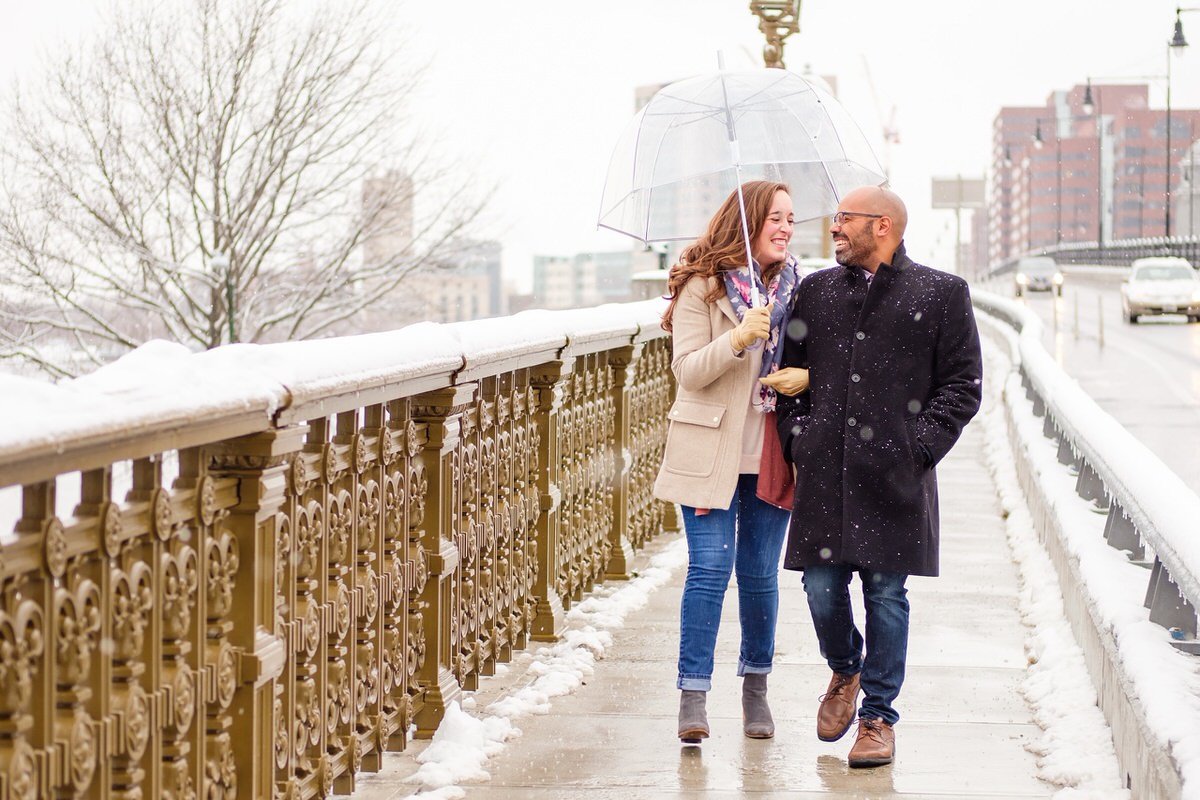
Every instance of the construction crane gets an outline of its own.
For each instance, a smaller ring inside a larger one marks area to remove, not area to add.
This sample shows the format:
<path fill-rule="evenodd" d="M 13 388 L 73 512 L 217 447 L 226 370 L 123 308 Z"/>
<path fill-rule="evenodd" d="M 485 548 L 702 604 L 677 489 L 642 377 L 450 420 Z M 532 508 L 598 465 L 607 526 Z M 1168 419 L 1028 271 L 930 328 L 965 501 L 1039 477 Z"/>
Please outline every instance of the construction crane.
<path fill-rule="evenodd" d="M 886 120 L 883 111 L 883 105 L 880 100 L 874 84 L 870 67 L 865 54 L 862 57 L 864 70 L 869 88 L 879 121 L 880 130 L 883 143 L 881 157 L 882 165 L 885 175 L 890 179 L 890 149 L 893 144 L 898 144 L 900 140 L 899 132 L 896 126 L 896 106 L 892 104 Z"/>

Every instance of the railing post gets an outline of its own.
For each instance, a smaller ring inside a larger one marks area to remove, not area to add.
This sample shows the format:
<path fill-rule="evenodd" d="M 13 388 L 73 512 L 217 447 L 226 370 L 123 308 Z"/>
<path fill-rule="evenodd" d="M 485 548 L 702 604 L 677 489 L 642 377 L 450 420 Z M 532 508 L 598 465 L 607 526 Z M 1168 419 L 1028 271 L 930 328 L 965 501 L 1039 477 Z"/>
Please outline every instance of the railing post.
<path fill-rule="evenodd" d="M 483 563 L 485 556 L 486 523 L 480 513 L 480 488 L 483 454 L 483 426 L 490 426 L 487 401 L 480 397 L 459 412 L 459 441 L 455 451 L 455 491 L 451 516 L 454 520 L 458 553 L 456 606 L 451 616 L 451 625 L 455 627 L 456 643 L 451 655 L 454 674 L 461 688 L 472 691 L 478 688 L 478 678 L 482 664 L 488 655 L 485 651 L 489 644 L 487 635 L 485 569 Z"/>
<path fill-rule="evenodd" d="M 635 390 L 634 381 L 637 371 L 634 365 L 642 353 L 643 345 L 632 345 L 610 351 L 609 364 L 613 372 L 613 401 L 615 412 L 614 466 L 612 507 L 613 513 L 613 524 L 609 533 L 611 552 L 604 574 L 609 579 L 628 579 L 634 551 L 631 534 L 632 528 L 631 510 L 633 506 L 630 495 L 632 488 L 635 445 L 633 435 L 635 423 L 633 419 L 632 395 Z"/>
<path fill-rule="evenodd" d="M 1048 414 L 1044 414 L 1044 418 L 1042 434 L 1044 438 L 1051 440 L 1058 440 L 1061 434 L 1056 425 L 1052 416 Z"/>
<path fill-rule="evenodd" d="M 5 723 L 0 729 L 0 755 L 4 755 L 4 787 L 15 800 L 31 800 L 52 795 L 59 782 L 47 781 L 44 754 L 54 747 L 70 759 L 73 744 L 95 747 L 90 725 L 83 726 L 87 741 L 73 742 L 56 738 L 57 683 L 58 611 L 55 606 L 55 578 L 61 578 L 65 569 L 66 532 L 55 514 L 55 480 L 22 486 L 22 515 L 15 526 L 16 542 L 3 548 L 5 572 L 11 570 L 17 580 L 5 583 L 0 610 L 0 643 L 8 654 L 0 686 L 0 707 Z M 91 783 L 95 765 L 84 763 L 87 773 L 71 769 L 73 787 L 84 791 Z"/>
<path fill-rule="evenodd" d="M 41 741 L 37 728 L 45 728 L 45 714 L 40 706 L 49 694 L 42 690 L 48 679 L 43 661 L 47 645 L 45 619 L 42 608 L 35 599 L 23 597 L 7 586 L 0 598 L 0 646 L 6 654 L 4 675 L 0 679 L 0 715 L 6 721 L 0 732 L 0 788 L 10 800 L 32 800 L 53 795 L 53 787 L 42 782 L 45 771 L 37 768 L 38 761 L 33 744 Z"/>
<path fill-rule="evenodd" d="M 413 419 L 428 429 L 423 455 L 428 483 L 428 492 L 424 515 L 425 528 L 419 533 L 422 546 L 429 559 L 429 578 L 419 600 L 425 609 L 423 619 L 427 648 L 424 664 L 418 675 L 426 688 L 425 705 L 415 716 L 418 738 L 431 738 L 444 716 L 446 706 L 461 697 L 459 647 L 460 643 L 461 561 L 459 542 L 461 534 L 460 503 L 462 414 L 475 399 L 477 384 L 469 383 L 423 394 L 413 399 Z"/>
<path fill-rule="evenodd" d="M 555 641 L 565 623 L 565 613 L 562 599 L 557 588 L 559 542 L 561 521 L 562 481 L 560 416 L 564 400 L 563 378 L 570 373 L 564 361 L 554 361 L 539 366 L 531 373 L 531 384 L 536 392 L 539 447 L 536 486 L 540 505 L 537 525 L 536 566 L 533 589 L 536 604 L 530 630 L 531 638 L 536 641 Z"/>
<path fill-rule="evenodd" d="M 1104 512 L 1108 510 L 1109 502 L 1102 479 L 1090 464 L 1081 459 L 1079 466 L 1079 471 L 1076 483 L 1076 492 L 1083 500 L 1091 502 L 1094 510 Z"/>
<path fill-rule="evenodd" d="M 1145 547 L 1135 527 L 1118 502 L 1112 500 L 1109 505 L 1108 515 L 1105 526 L 1104 536 L 1109 545 L 1119 551 L 1128 551 L 1131 562 L 1142 562 L 1146 557 Z"/>
<path fill-rule="evenodd" d="M 1059 439 L 1056 457 L 1059 463 L 1067 467 L 1069 472 L 1074 475 L 1077 475 L 1080 462 L 1080 457 L 1076 452 L 1069 439 L 1065 435 L 1061 435 Z"/>
<path fill-rule="evenodd" d="M 1195 640 L 1197 633 L 1197 617 L 1195 608 L 1184 598 L 1157 556 L 1152 569 L 1144 605 L 1149 611 L 1149 620 L 1169 629 L 1178 629 L 1182 634 L 1181 639 Z"/>
<path fill-rule="evenodd" d="M 208 665 L 216 673 L 214 682 L 200 681 L 216 687 L 215 696 L 204 698 L 210 714 L 204 724 L 210 744 L 210 765 L 226 757 L 236 764 L 238 784 L 247 796 L 267 797 L 277 793 L 276 781 L 287 784 L 291 770 L 276 771 L 277 757 L 289 751 L 280 738 L 291 739 L 297 707 L 290 703 L 277 703 L 276 686 L 288 697 L 295 696 L 279 683 L 296 679 L 294 661 L 284 642 L 289 638 L 279 626 L 290 616 L 288 598 L 280 581 L 292 551 L 288 509 L 292 460 L 302 447 L 307 426 L 297 425 L 218 443 L 209 450 L 210 464 L 202 464 L 196 451 L 183 452 L 175 490 L 190 490 L 196 498 L 198 525 L 211 526 L 210 543 L 201 554 Z M 333 776 L 323 751 L 313 779 L 316 786 L 330 785 Z M 219 486 L 234 490 L 237 504 L 216 501 Z"/>

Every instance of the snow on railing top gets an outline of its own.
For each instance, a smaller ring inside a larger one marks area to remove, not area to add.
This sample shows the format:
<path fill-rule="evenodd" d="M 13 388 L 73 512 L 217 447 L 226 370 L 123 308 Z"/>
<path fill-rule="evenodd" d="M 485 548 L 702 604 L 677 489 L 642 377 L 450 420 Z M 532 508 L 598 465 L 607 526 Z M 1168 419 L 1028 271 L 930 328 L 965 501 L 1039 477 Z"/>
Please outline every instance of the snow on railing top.
<path fill-rule="evenodd" d="M 227 435 L 239 435 L 270 427 L 284 409 L 320 408 L 320 401 L 434 378 L 446 384 L 469 364 L 473 371 L 507 362 L 549 360 L 568 347 L 575 350 L 607 341 L 659 335 L 664 301 L 655 300 L 565 311 L 525 311 L 510 317 L 451 324 L 419 323 L 396 331 L 335 338 L 261 345 L 236 344 L 196 353 L 179 344 L 154 340 L 86 376 L 54 384 L 0 373 L 0 487 L 49 477 L 20 470 L 20 464 L 39 457 L 45 463 L 89 447 L 98 451 L 107 442 L 146 436 L 172 436 L 176 448 L 203 443 L 205 434 L 219 423 Z M 63 471 L 89 467 L 73 463 Z"/>

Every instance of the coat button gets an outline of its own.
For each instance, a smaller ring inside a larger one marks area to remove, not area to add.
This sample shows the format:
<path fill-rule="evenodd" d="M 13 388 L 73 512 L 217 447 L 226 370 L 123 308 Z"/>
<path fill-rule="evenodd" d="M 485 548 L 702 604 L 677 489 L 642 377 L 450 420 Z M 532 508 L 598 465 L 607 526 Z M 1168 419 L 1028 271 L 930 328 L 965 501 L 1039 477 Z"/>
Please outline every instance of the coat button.
<path fill-rule="evenodd" d="M 857 423 L 856 422 L 856 418 L 852 417 L 848 418 L 847 423 L 850 427 L 854 427 Z"/>
<path fill-rule="evenodd" d="M 850 376 L 850 380 L 855 383 L 860 382 L 861 378 L 859 374 L 855 373 Z"/>
<path fill-rule="evenodd" d="M 855 333 L 855 338 L 859 340 L 861 340 L 865 339 L 865 333 L 861 331 L 859 331 Z"/>

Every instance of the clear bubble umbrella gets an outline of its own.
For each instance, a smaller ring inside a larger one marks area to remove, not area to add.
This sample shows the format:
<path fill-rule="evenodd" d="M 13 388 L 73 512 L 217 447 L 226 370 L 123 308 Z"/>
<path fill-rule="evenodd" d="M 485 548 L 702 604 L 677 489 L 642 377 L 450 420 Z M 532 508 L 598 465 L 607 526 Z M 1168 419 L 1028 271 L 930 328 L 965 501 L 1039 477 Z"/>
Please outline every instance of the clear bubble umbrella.
<path fill-rule="evenodd" d="M 680 81 L 660 89 L 630 122 L 614 149 L 606 178 L 597 226 L 628 235 L 644 242 L 696 239 L 727 195 L 749 180 L 770 180 L 789 184 L 797 222 L 831 215 L 845 193 L 859 186 L 884 184 L 887 178 L 863 132 L 842 105 L 817 83 L 779 68 L 717 72 Z M 742 202 L 743 231 L 750 264 L 750 240 Z"/>

